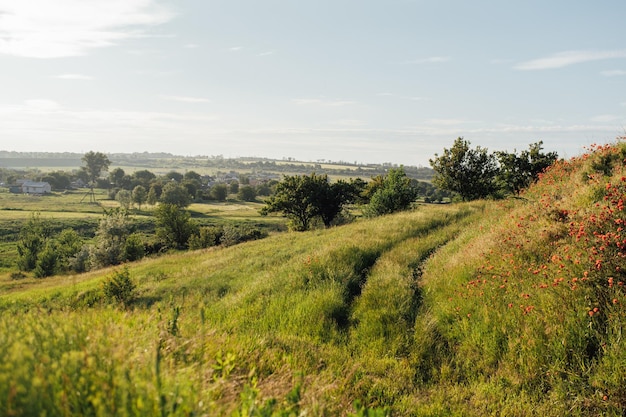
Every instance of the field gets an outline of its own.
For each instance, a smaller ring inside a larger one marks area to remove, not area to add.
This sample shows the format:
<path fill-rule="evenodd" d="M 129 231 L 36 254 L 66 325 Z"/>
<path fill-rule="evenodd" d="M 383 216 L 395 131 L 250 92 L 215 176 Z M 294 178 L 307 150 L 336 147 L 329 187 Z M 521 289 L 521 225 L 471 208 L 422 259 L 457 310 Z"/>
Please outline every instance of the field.
<path fill-rule="evenodd" d="M 72 228 L 80 233 L 86 239 L 93 237 L 95 230 L 105 211 L 119 206 L 118 202 L 109 199 L 106 190 L 95 190 L 96 204 L 89 203 L 90 200 L 87 189 L 53 193 L 50 195 L 38 196 L 9 193 L 6 189 L 0 187 L 0 277 L 7 276 L 16 269 L 16 241 L 19 236 L 19 230 L 35 213 L 39 213 L 42 219 L 49 221 L 56 232 L 66 228 Z M 285 229 L 285 220 L 279 217 L 263 217 L 258 213 L 263 203 L 227 201 L 228 202 L 198 203 L 191 204 L 188 208 L 194 220 L 201 225 L 245 224 L 271 232 Z M 134 209 L 130 212 L 136 227 L 141 231 L 149 234 L 154 232 L 154 220 L 151 207 L 144 207 L 140 210 Z"/>
<path fill-rule="evenodd" d="M 445 205 L 418 205 L 414 210 L 323 230 L 274 234 L 265 239 L 229 247 L 174 254 L 86 274 L 4 282 L 0 295 L 0 415 L 144 415 L 319 416 L 342 415 L 371 416 L 623 416 L 626 411 L 626 346 L 622 336 L 626 322 L 626 236 L 623 227 L 626 217 L 626 145 L 594 147 L 590 154 L 556 164 L 517 199 Z M 114 299 L 107 290 L 113 282 L 126 279 L 135 284 L 134 297 Z"/>

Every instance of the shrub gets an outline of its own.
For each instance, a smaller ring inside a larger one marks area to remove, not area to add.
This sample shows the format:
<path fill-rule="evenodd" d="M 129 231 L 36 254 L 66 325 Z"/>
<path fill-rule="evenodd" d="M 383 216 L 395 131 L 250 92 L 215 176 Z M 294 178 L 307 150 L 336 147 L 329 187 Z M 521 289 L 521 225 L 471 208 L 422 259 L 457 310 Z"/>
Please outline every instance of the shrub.
<path fill-rule="evenodd" d="M 121 271 L 117 271 L 103 283 L 103 287 L 104 295 L 108 298 L 116 301 L 126 307 L 134 300 L 136 287 L 130 276 L 129 270 L 125 267 Z"/>
<path fill-rule="evenodd" d="M 145 256 L 145 250 L 141 235 L 137 233 L 133 233 L 127 237 L 125 242 L 124 249 L 124 256 L 127 261 L 135 261 L 140 259 Z"/>
<path fill-rule="evenodd" d="M 36 264 L 34 271 L 34 276 L 38 278 L 42 278 L 51 276 L 55 274 L 58 268 L 59 264 L 59 256 L 57 248 L 53 243 L 48 242 L 43 250 L 39 255 Z"/>
<path fill-rule="evenodd" d="M 229 226 L 225 226 L 220 241 L 224 246 L 230 246 L 247 241 L 260 239 L 266 237 L 266 233 L 265 233 L 258 229 L 246 226 L 240 227 Z"/>
<path fill-rule="evenodd" d="M 198 234 L 195 234 L 190 237 L 188 244 L 190 250 L 194 250 L 206 248 L 219 245 L 224 232 L 223 228 L 218 226 L 208 226 L 200 228 Z"/>

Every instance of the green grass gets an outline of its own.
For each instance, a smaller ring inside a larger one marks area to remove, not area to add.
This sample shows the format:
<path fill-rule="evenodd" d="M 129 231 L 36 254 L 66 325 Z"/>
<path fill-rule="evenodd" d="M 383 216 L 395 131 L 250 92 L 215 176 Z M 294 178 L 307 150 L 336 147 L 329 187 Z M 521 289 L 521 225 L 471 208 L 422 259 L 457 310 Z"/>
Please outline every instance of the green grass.
<path fill-rule="evenodd" d="M 233 247 L 174 255 L 133 264 L 129 270 L 139 289 L 132 310 L 121 310 L 103 300 L 100 285 L 112 270 L 71 277 L 55 277 L 44 280 L 24 280 L 19 288 L 0 296 L 3 317 L 16 316 L 29 323 L 5 341 L 6 352 L 22 351 L 16 371 L 9 364 L 7 371 L 22 376 L 0 386 L 0 397 L 16 389 L 22 394 L 15 397 L 10 409 L 33 413 L 42 410 L 62 414 L 69 409 L 88 414 L 154 415 L 163 412 L 183 415 L 187 412 L 230 413 L 252 399 L 262 408 L 268 399 L 275 398 L 275 410 L 289 408 L 289 393 L 301 383 L 302 393 L 297 406 L 318 413 L 352 409 L 352 401 L 380 388 L 349 385 L 355 374 L 343 374 L 343 367 L 353 353 L 364 349 L 362 344 L 382 318 L 362 316 L 358 311 L 364 300 L 380 297 L 378 285 L 377 270 L 388 264 L 397 264 L 399 277 L 414 270 L 434 249 L 453 237 L 456 222 L 478 212 L 472 207 L 422 207 L 418 211 L 323 231 L 283 234 Z M 401 372 L 389 357 L 378 359 L 366 348 L 360 360 L 354 362 L 352 372 L 363 373 L 363 381 L 375 376 L 391 386 L 396 384 L 385 375 L 387 371 Z M 49 366 L 76 369 L 69 357 L 85 362 L 80 372 L 68 373 L 65 382 L 58 382 Z M 398 308 L 406 323 L 389 336 L 389 340 L 404 340 L 411 321 L 409 305 Z M 156 403 L 159 383 L 163 392 L 174 395 Z M 377 368 L 370 371 L 357 370 L 371 360 Z M 70 341 L 51 341 L 66 333 L 75 335 Z M 412 282 L 404 289 L 408 298 L 417 290 Z M 229 357 L 234 366 L 224 374 L 224 358 Z M 44 385 L 52 397 L 36 397 Z M 176 336 L 169 333 L 176 310 Z M 161 361 L 158 376 L 155 371 L 157 350 Z M 47 380 L 32 382 L 37 375 L 45 375 Z M 90 388 L 106 385 L 105 392 Z M 51 360 L 39 360 L 46 351 Z M 110 358 L 101 364 L 100 357 Z M 407 249 L 417 251 L 408 256 Z M 335 383 L 338 377 L 346 383 Z M 183 404 L 174 410 L 176 402 Z"/>
<path fill-rule="evenodd" d="M 105 190 L 96 190 L 96 204 L 90 204 L 85 190 L 41 196 L 32 196 L 0 192 L 0 282 L 17 269 L 16 262 L 17 253 L 16 245 L 21 227 L 29 220 L 34 213 L 39 213 L 42 219 L 49 222 L 55 234 L 66 228 L 71 228 L 77 231 L 86 239 L 92 238 L 105 210 L 120 206 L 117 201 L 109 200 Z M 259 202 L 210 202 L 208 203 L 193 203 L 189 207 L 192 217 L 199 225 L 244 225 L 270 232 L 286 230 L 284 218 L 277 216 L 263 217 L 258 213 L 263 204 Z M 134 226 L 137 230 L 147 234 L 154 234 L 154 219 L 151 206 L 143 206 L 141 210 L 131 209 L 131 216 L 134 220 Z"/>
<path fill-rule="evenodd" d="M 414 211 L 365 220 L 326 230 L 279 234 L 237 246 L 174 254 L 127 265 L 138 290 L 128 307 L 105 298 L 101 285 L 120 269 L 110 269 L 72 276 L 22 280 L 0 289 L 0 415 L 315 415 L 356 415 L 445 416 L 623 416 L 626 402 L 626 348 L 622 337 L 626 314 L 623 223 L 626 197 L 625 147 L 620 144 L 556 165 L 517 200 L 439 206 L 421 205 Z"/>

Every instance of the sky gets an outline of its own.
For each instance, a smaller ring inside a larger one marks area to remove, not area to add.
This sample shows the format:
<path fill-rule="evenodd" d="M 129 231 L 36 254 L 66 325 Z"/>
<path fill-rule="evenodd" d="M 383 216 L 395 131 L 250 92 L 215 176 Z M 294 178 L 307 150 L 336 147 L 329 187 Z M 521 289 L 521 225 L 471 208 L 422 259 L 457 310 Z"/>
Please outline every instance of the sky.
<path fill-rule="evenodd" d="M 626 134 L 626 37 L 623 32 L 626 3 L 622 0 L 314 0 L 0 0 L 0 150 L 60 152 L 168 152 L 178 155 L 285 158 L 429 166 L 429 160 L 452 145 L 457 136 L 491 151 L 520 151 L 541 140 L 546 151 L 555 151 L 566 158 L 578 155 L 590 144 L 612 142 Z"/>

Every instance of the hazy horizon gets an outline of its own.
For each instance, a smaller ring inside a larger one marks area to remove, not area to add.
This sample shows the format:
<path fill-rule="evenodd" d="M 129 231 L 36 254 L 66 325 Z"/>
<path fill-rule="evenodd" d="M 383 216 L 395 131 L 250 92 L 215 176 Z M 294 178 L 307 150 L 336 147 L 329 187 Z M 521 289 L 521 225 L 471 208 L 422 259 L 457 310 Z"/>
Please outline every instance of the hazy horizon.
<path fill-rule="evenodd" d="M 10 151 L 51 152 L 164 152 L 180 155 L 220 155 L 234 157 L 293 158 L 304 161 L 324 160 L 429 166 L 428 160 L 460 136 L 491 151 L 523 149 L 542 139 L 545 148 L 567 158 L 581 153 L 585 145 L 615 141 L 626 125 L 626 42 L 621 31 L 626 4 L 615 0 L 595 4 L 581 1 L 528 2 L 387 0 L 294 2 L 238 0 L 55 0 L 0 0 L 0 81 L 4 89 L 0 99 L 0 148 Z"/>

